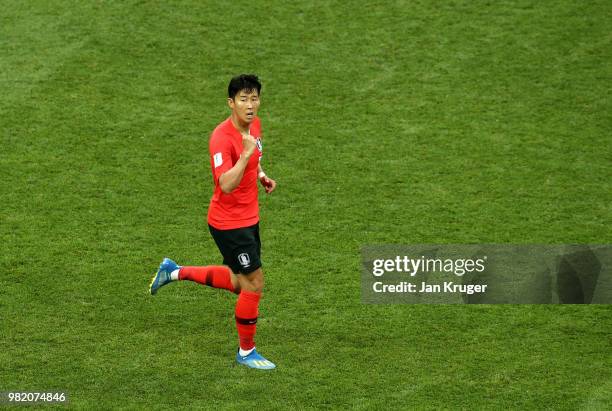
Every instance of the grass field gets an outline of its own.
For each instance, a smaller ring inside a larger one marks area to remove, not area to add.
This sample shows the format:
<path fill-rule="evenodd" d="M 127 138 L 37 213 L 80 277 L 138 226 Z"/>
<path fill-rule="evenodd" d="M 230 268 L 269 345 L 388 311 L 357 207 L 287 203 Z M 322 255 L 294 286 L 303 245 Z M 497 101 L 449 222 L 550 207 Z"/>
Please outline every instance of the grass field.
<path fill-rule="evenodd" d="M 608 1 L 456 1 L 432 2 L 230 2 L 0 1 L 0 118 L 2 189 L 0 215 L 2 242 L 0 286 L 0 390 L 67 390 L 71 407 L 85 409 L 137 408 L 270 409 L 612 409 L 612 311 L 609 306 L 459 306 L 363 305 L 360 301 L 360 246 L 367 244 L 489 243 L 612 243 L 612 83 L 612 4 Z M 233 365 L 237 341 L 233 319 L 234 295 L 188 283 L 171 284 L 154 297 L 147 294 L 149 278 L 165 255 L 194 266 L 221 262 L 204 220 L 212 188 L 206 142 L 213 127 L 229 115 L 225 102 L 228 78 L 242 72 L 256 72 L 263 81 L 261 117 L 264 137 L 264 169 L 280 184 L 273 196 L 261 196 L 263 258 L 267 281 L 257 336 L 259 350 L 279 366 L 274 372 L 258 372 Z"/>

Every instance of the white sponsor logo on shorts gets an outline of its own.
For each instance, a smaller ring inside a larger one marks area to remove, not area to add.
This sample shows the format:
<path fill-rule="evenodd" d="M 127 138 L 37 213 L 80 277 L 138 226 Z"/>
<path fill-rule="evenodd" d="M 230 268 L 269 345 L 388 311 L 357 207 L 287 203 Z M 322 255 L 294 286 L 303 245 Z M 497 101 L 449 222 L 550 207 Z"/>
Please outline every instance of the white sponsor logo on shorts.
<path fill-rule="evenodd" d="M 248 254 L 249 253 L 240 253 L 242 254 L 238 255 L 238 260 L 241 265 L 246 268 L 247 267 L 250 265 L 250 258 Z"/>

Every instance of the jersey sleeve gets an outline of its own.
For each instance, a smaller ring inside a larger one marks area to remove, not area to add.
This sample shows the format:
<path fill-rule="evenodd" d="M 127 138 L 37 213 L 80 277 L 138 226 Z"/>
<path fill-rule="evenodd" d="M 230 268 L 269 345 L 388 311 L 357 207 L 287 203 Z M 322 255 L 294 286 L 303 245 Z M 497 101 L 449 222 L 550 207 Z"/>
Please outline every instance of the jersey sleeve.
<path fill-rule="evenodd" d="M 221 175 L 233 167 L 232 152 L 232 145 L 229 139 L 225 138 L 221 135 L 216 134 L 211 137 L 209 148 L 212 172 L 215 185 L 218 185 L 218 180 Z"/>

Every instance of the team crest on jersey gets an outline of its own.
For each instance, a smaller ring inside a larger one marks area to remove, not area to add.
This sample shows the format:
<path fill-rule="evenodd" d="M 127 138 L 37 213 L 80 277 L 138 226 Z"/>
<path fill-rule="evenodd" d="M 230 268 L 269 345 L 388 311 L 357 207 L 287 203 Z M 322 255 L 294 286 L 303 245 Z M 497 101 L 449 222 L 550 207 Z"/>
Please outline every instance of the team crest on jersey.
<path fill-rule="evenodd" d="M 247 267 L 250 265 L 250 258 L 248 254 L 249 253 L 240 253 L 242 254 L 238 255 L 238 260 L 241 265 L 246 268 Z"/>

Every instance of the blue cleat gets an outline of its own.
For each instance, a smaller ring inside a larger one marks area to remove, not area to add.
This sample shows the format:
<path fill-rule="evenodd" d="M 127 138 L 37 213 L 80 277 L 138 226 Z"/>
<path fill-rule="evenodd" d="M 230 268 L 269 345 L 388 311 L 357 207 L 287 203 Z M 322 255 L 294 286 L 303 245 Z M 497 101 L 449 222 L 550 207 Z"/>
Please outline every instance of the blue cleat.
<path fill-rule="evenodd" d="M 181 268 L 175 262 L 168 258 L 164 258 L 164 259 L 160 265 L 158 270 L 156 274 L 152 279 L 150 285 L 150 291 L 151 295 L 155 295 L 159 288 L 171 282 L 170 274 L 175 270 Z"/>
<path fill-rule="evenodd" d="M 251 353 L 246 356 L 241 356 L 238 351 L 236 357 L 236 361 L 240 364 L 246 365 L 251 368 L 259 369 L 268 370 L 276 368 L 275 364 L 271 362 L 263 357 L 254 349 Z"/>

